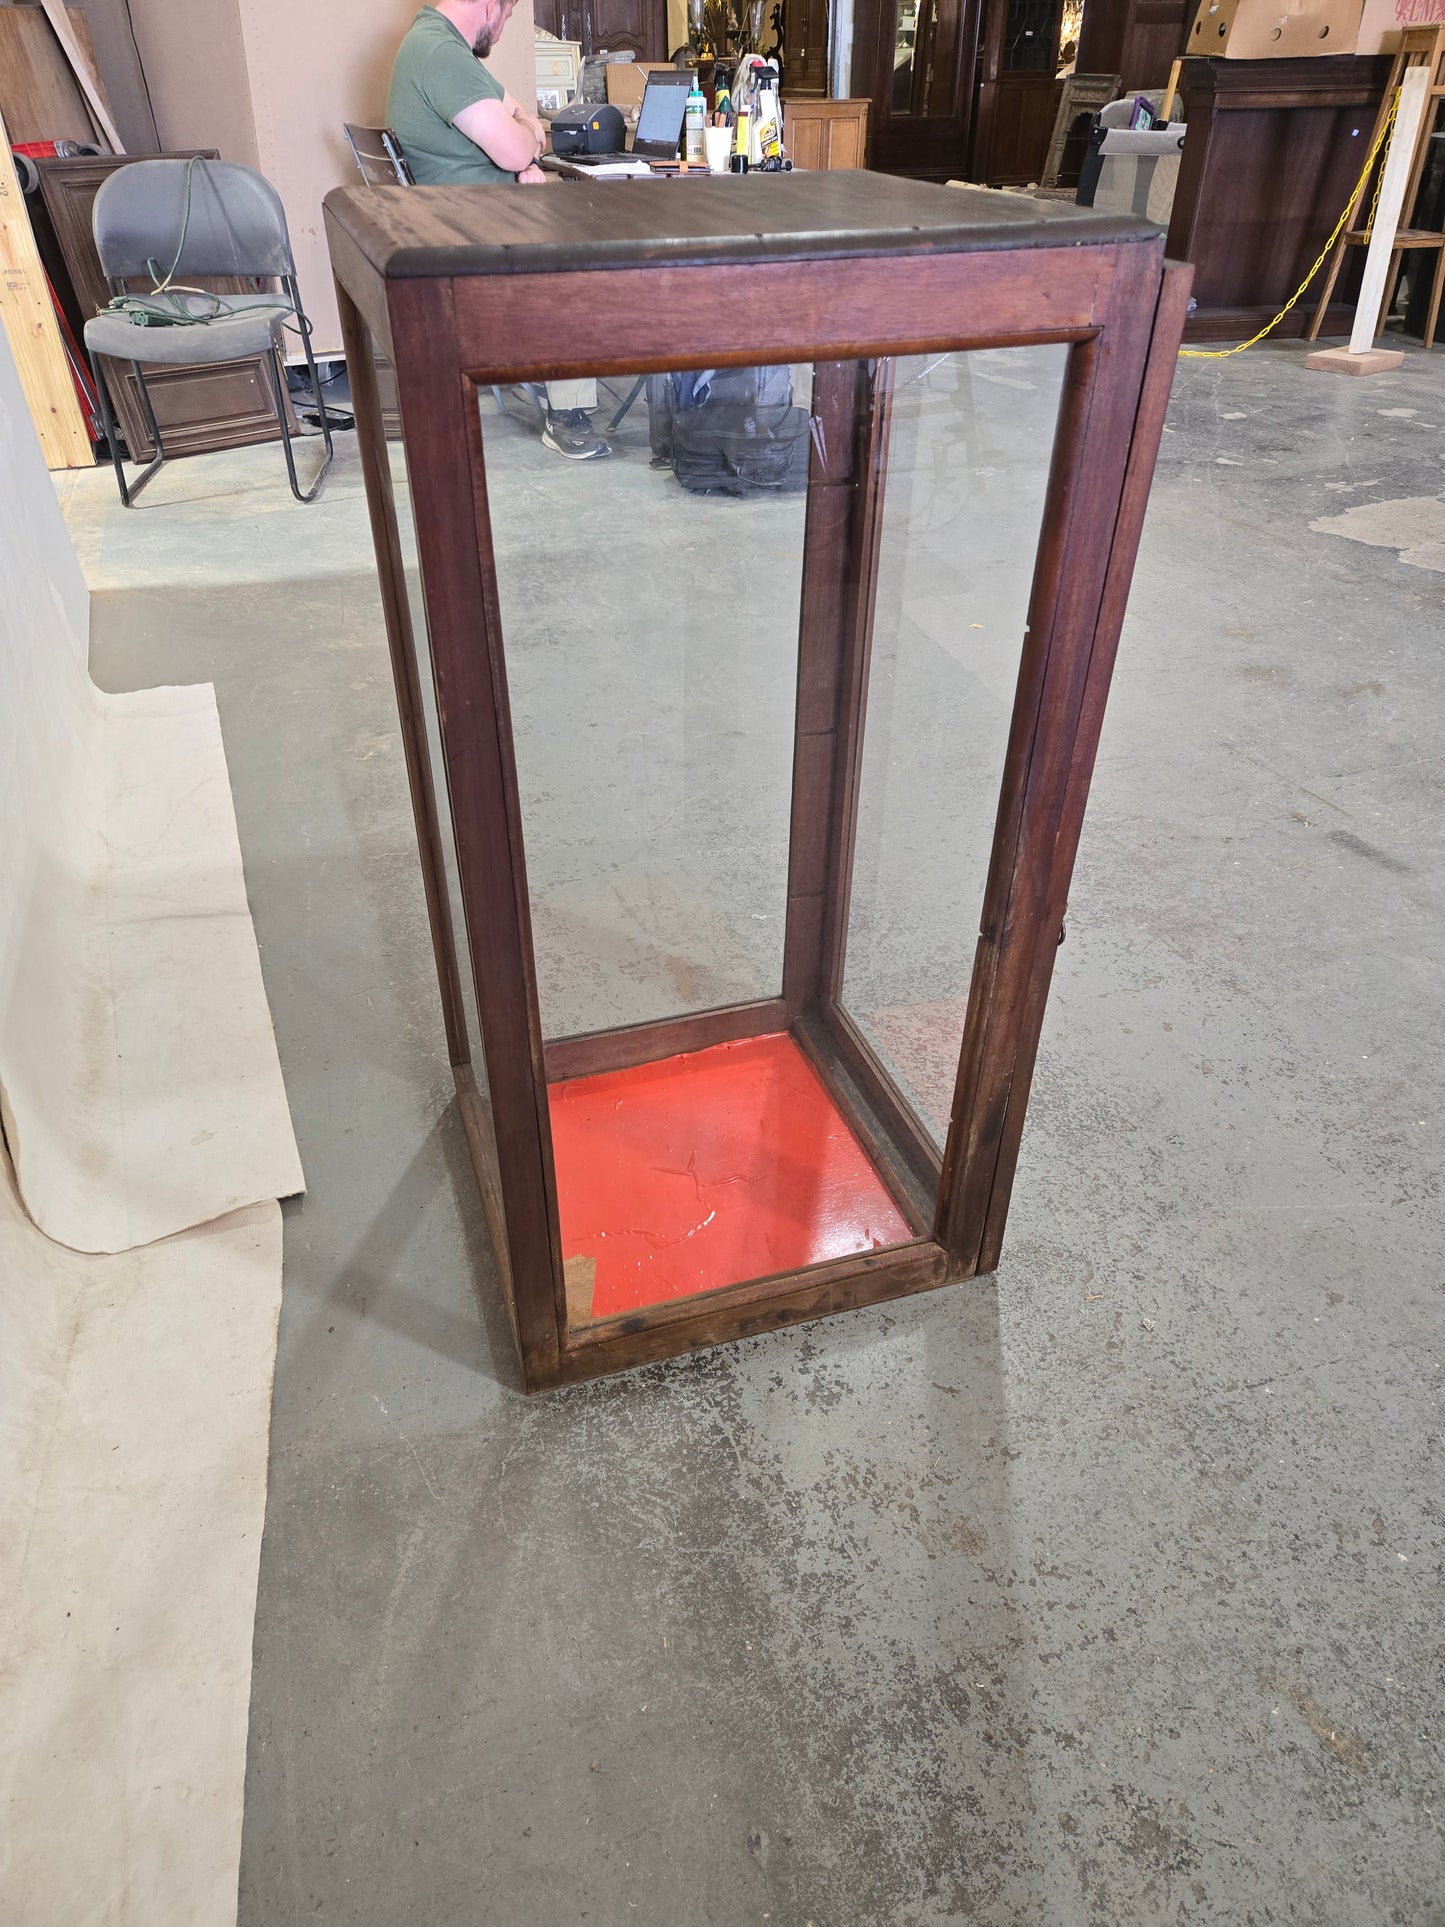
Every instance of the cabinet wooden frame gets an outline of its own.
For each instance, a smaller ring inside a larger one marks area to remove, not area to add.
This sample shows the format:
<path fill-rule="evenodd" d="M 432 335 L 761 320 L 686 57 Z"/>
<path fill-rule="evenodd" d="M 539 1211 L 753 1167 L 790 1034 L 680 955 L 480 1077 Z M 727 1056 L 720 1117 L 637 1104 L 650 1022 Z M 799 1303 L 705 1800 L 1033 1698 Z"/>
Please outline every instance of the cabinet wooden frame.
<path fill-rule="evenodd" d="M 997 1265 L 1035 1055 L 1116 649 L 1187 304 L 1189 269 L 1164 264 L 1161 237 L 1144 223 L 873 175 L 703 181 L 684 194 L 595 183 L 562 192 L 337 190 L 325 203 L 448 1042 L 461 1106 L 527 1388 L 552 1386 L 984 1273 Z M 547 1042 L 542 1034 L 478 395 L 490 386 L 554 375 L 813 362 L 813 443 L 805 521 L 784 965 L 776 999 Z M 1069 348 L 950 1124 L 942 1154 L 846 1010 L 841 995 L 889 428 L 892 357 L 1046 342 Z M 547 1083 L 786 1027 L 813 1063 L 917 1234 L 911 1242 L 569 1326 Z M 378 349 L 396 366 L 443 770 L 434 771 L 375 372 Z M 467 1012 L 471 998 L 483 1046 L 485 1093 L 475 1073 Z M 454 928 L 447 855 L 458 872 L 463 929 Z"/>

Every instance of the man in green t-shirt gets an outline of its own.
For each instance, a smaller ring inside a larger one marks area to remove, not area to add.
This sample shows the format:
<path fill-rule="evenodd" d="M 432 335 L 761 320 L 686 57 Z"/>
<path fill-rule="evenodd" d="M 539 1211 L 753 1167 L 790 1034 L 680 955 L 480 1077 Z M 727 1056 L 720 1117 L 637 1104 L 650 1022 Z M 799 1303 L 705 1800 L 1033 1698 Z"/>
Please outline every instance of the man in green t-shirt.
<path fill-rule="evenodd" d="M 419 11 L 396 54 L 387 101 L 385 122 L 397 137 L 418 185 L 546 183 L 536 163 L 547 138 L 540 122 L 521 107 L 481 63 L 493 48 L 512 13 L 514 0 L 436 0 Z M 611 452 L 592 427 L 589 411 L 597 406 L 596 381 L 547 383 L 547 415 L 543 444 L 572 460 L 597 459 Z"/>

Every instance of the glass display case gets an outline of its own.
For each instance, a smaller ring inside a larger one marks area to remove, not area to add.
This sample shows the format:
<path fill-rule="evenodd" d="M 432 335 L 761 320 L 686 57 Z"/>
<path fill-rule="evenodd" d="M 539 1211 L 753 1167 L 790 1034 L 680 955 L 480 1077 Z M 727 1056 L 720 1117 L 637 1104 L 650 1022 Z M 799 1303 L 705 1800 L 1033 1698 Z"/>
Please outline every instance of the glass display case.
<path fill-rule="evenodd" d="M 1067 207 L 855 173 L 493 189 L 338 189 L 326 207 L 448 1045 L 526 1385 L 545 1387 L 983 1273 L 997 1265 L 1032 1071 L 1116 646 L 1187 302 L 1188 270 L 1165 265 L 1157 229 Z M 614 459 L 563 465 L 536 431 L 541 384 L 594 380 Z M 402 441 L 389 443 L 377 368 L 395 381 Z"/>

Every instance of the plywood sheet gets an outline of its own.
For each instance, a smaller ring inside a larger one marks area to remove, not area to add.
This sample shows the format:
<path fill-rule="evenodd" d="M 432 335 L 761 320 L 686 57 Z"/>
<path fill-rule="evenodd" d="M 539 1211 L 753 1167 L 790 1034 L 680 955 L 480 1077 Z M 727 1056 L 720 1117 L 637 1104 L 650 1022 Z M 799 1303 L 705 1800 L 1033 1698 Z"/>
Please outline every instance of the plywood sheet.
<path fill-rule="evenodd" d="M 66 138 L 93 144 L 100 132 L 103 146 L 110 142 L 87 105 L 83 90 L 42 7 L 38 5 L 0 5 L 0 108 L 13 142 L 32 142 Z M 103 106 L 109 112 L 85 18 L 72 10 L 67 19 L 89 76 Z"/>
<path fill-rule="evenodd" d="M 18 371 L 20 387 L 46 463 L 51 468 L 89 465 L 94 459 L 82 418 L 50 296 L 15 168 L 4 118 L 0 115 L 0 322 Z M 0 19 L 12 9 L 0 8 Z"/>

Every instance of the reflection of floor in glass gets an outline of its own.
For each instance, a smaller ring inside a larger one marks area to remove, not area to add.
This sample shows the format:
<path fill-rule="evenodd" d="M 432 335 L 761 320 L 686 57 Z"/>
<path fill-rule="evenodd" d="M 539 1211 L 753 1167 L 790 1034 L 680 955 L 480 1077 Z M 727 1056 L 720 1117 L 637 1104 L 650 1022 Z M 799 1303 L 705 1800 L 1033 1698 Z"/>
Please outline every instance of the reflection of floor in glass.
<path fill-rule="evenodd" d="M 952 1105 L 967 1006 L 964 998 L 902 1004 L 854 1014 L 855 1021 L 921 1119 L 931 1128 L 941 1148 L 946 1133 Z"/>
<path fill-rule="evenodd" d="M 791 1037 L 782 1032 L 552 1086 L 549 1099 L 571 1321 L 610 1315 L 906 1240 L 914 1236 L 847 1123 Z"/>

